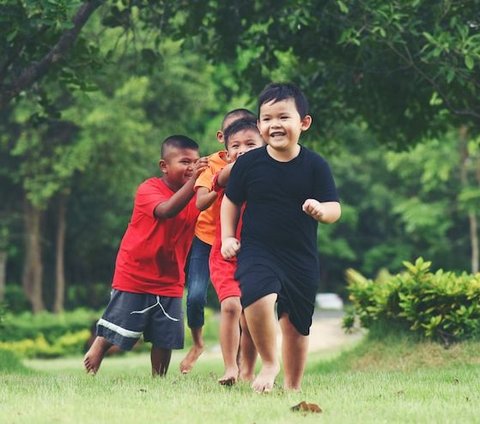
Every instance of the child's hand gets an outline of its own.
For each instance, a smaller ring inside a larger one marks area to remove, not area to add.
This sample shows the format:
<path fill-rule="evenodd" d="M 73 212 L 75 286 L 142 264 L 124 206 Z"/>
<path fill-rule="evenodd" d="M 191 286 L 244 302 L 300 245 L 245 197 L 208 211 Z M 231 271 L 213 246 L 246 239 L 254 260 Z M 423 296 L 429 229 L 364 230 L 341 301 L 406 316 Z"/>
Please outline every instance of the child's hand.
<path fill-rule="evenodd" d="M 302 207 L 302 209 L 305 213 L 313 218 L 318 221 L 320 221 L 324 215 L 325 211 L 323 205 L 318 201 L 314 199 L 307 199 L 304 203 Z"/>
<path fill-rule="evenodd" d="M 236 255 L 240 249 L 240 241 L 233 237 L 228 237 L 222 241 L 221 252 L 222 256 L 226 259 L 231 259 L 236 256 Z"/>
<path fill-rule="evenodd" d="M 195 162 L 194 166 L 194 170 L 192 178 L 196 179 L 197 178 L 198 178 L 203 171 L 208 167 L 208 157 L 201 157 Z"/>

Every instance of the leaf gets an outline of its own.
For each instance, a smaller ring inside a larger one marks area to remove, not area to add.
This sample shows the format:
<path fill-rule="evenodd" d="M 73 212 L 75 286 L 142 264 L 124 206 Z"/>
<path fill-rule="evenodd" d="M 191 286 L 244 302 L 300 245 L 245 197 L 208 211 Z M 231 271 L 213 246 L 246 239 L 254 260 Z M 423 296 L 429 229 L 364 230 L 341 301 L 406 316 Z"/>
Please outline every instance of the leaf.
<path fill-rule="evenodd" d="M 474 61 L 472 57 L 468 55 L 466 56 L 465 57 L 465 63 L 466 67 L 470 70 L 473 70 L 474 66 Z"/>
<path fill-rule="evenodd" d="M 339 0 L 337 0 L 337 3 L 341 12 L 345 14 L 347 14 L 349 11 L 348 7 L 347 7 L 343 1 Z"/>
<path fill-rule="evenodd" d="M 309 412 L 316 413 L 320 413 L 323 411 L 322 410 L 319 406 L 319 405 L 312 403 L 308 403 L 304 401 L 303 401 L 298 404 L 290 408 L 293 411 Z"/>

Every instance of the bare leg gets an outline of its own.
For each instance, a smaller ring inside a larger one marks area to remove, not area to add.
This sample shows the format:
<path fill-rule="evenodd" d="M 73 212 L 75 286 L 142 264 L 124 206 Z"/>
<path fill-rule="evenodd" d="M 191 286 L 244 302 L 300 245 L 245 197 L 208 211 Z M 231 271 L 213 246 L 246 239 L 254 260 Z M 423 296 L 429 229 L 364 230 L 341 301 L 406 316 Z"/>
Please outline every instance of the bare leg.
<path fill-rule="evenodd" d="M 220 335 L 220 341 L 225 370 L 224 371 L 224 375 L 218 380 L 221 385 L 232 385 L 237 382 L 239 370 L 237 362 L 237 355 L 239 347 L 240 337 L 240 324 L 239 322 L 242 309 L 239 297 L 228 297 L 221 302 Z"/>
<path fill-rule="evenodd" d="M 278 361 L 276 344 L 277 336 L 277 322 L 275 317 L 274 306 L 278 295 L 274 293 L 263 297 L 252 304 L 245 308 L 245 317 L 254 343 L 259 353 L 262 360 L 262 367 L 260 372 L 253 382 L 251 387 L 257 392 L 268 392 L 273 389 L 274 381 L 280 370 L 279 359 Z"/>
<path fill-rule="evenodd" d="M 290 321 L 288 315 L 284 314 L 279 320 L 283 338 L 282 343 L 282 352 L 284 371 L 284 390 L 300 391 L 307 358 L 309 339 L 310 337 L 300 334 Z"/>
<path fill-rule="evenodd" d="M 257 357 L 257 351 L 254 344 L 249 330 L 245 318 L 244 313 L 242 313 L 240 318 L 241 328 L 242 329 L 240 339 L 240 348 L 239 352 L 240 356 L 239 364 L 240 371 L 239 378 L 241 381 L 245 381 L 252 382 L 255 376 L 255 365 Z"/>
<path fill-rule="evenodd" d="M 171 358 L 172 350 L 170 349 L 159 348 L 152 346 L 151 351 L 152 376 L 165 376 L 168 370 Z"/>
<path fill-rule="evenodd" d="M 113 344 L 109 342 L 103 337 L 97 336 L 90 347 L 86 354 L 85 354 L 83 362 L 87 373 L 94 375 L 98 372 L 99 368 L 104 357 L 109 348 L 113 346 Z"/>
<path fill-rule="evenodd" d="M 204 342 L 202 332 L 203 334 L 203 326 L 198 328 L 191 328 L 192 339 L 194 344 L 180 364 L 180 369 L 183 374 L 189 373 L 192 369 L 195 363 L 204 350 Z"/>

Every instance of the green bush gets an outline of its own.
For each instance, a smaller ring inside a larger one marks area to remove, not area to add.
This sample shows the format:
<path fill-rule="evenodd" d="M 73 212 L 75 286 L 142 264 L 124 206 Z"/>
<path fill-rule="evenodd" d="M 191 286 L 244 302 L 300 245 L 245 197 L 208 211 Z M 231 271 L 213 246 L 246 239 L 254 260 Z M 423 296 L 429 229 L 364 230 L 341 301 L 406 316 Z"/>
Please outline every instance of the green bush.
<path fill-rule="evenodd" d="M 458 275 L 440 270 L 435 273 L 430 272 L 431 263 L 420 258 L 414 263 L 404 262 L 407 271 L 393 276 L 383 276 L 374 281 L 367 279 L 353 269 L 347 271 L 349 297 L 353 306 L 344 319 L 344 327 L 348 329 L 353 327 L 356 317 L 362 326 L 370 329 L 380 327 L 384 329 L 392 328 L 411 331 L 423 337 L 441 341 L 448 345 L 452 342 L 480 336 L 480 274 L 472 275 L 465 273 Z"/>
<path fill-rule="evenodd" d="M 0 342 L 20 341 L 26 339 L 35 339 L 38 335 L 42 334 L 48 343 L 52 344 L 60 337 L 69 332 L 74 333 L 90 328 L 95 321 L 100 317 L 101 312 L 80 308 L 73 311 L 65 312 L 59 314 L 55 314 L 48 312 L 44 312 L 36 314 L 29 312 L 25 312 L 18 314 L 6 313 L 4 317 L 3 326 L 0 336 Z"/>
<path fill-rule="evenodd" d="M 18 355 L 13 352 L 6 350 L 0 349 L 0 374 L 5 373 L 10 373 L 27 372 L 27 369 L 23 365 Z"/>
<path fill-rule="evenodd" d="M 17 284 L 6 284 L 5 289 L 5 303 L 8 310 L 14 313 L 18 313 L 29 309 L 30 305 L 21 286 Z"/>
<path fill-rule="evenodd" d="M 54 343 L 49 343 L 43 334 L 39 334 L 33 339 L 25 339 L 17 341 L 4 342 L 0 342 L 0 350 L 11 352 L 21 357 L 34 358 L 50 358 L 77 354 L 81 353 L 86 342 L 90 336 L 90 331 L 86 329 L 75 333 L 69 332 L 61 336 Z"/>
<path fill-rule="evenodd" d="M 95 330 L 94 325 L 103 312 L 80 308 L 73 311 L 56 314 L 45 312 L 34 314 L 27 312 L 16 314 L 9 312 L 0 312 L 0 350 L 12 352 L 21 357 L 33 358 L 38 357 L 48 358 L 85 353 L 86 344 Z M 218 323 L 213 310 L 206 308 L 205 313 L 205 326 L 204 337 L 207 343 L 218 339 Z M 140 341 L 134 351 L 150 351 L 150 344 Z M 185 343 L 187 347 L 192 344 L 190 331 L 186 328 L 185 335 Z"/>

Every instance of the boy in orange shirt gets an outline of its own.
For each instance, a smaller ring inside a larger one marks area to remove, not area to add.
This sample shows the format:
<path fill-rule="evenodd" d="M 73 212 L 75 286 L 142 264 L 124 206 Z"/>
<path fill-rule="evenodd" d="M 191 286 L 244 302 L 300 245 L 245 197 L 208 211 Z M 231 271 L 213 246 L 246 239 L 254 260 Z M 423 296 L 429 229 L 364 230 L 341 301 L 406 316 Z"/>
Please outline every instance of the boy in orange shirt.
<path fill-rule="evenodd" d="M 195 184 L 195 188 L 197 192 L 197 207 L 202 211 L 198 217 L 195 229 L 195 234 L 187 262 L 186 276 L 187 298 L 186 304 L 187 310 L 187 323 L 192 335 L 193 345 L 180 364 L 180 371 L 185 374 L 191 371 L 195 363 L 204 350 L 203 330 L 204 320 L 204 310 L 207 300 L 207 289 L 210 276 L 209 267 L 209 256 L 215 237 L 216 223 L 219 219 L 220 209 L 220 203 L 215 201 L 218 194 L 212 190 L 212 182 L 214 175 L 228 164 L 227 154 L 225 150 L 221 150 L 208 156 L 208 167 L 198 178 Z M 220 130 L 217 131 L 216 137 L 219 142 L 223 144 L 223 133 L 226 128 L 235 121 L 241 118 L 256 118 L 255 114 L 246 109 L 241 108 L 232 110 L 225 115 Z"/>

